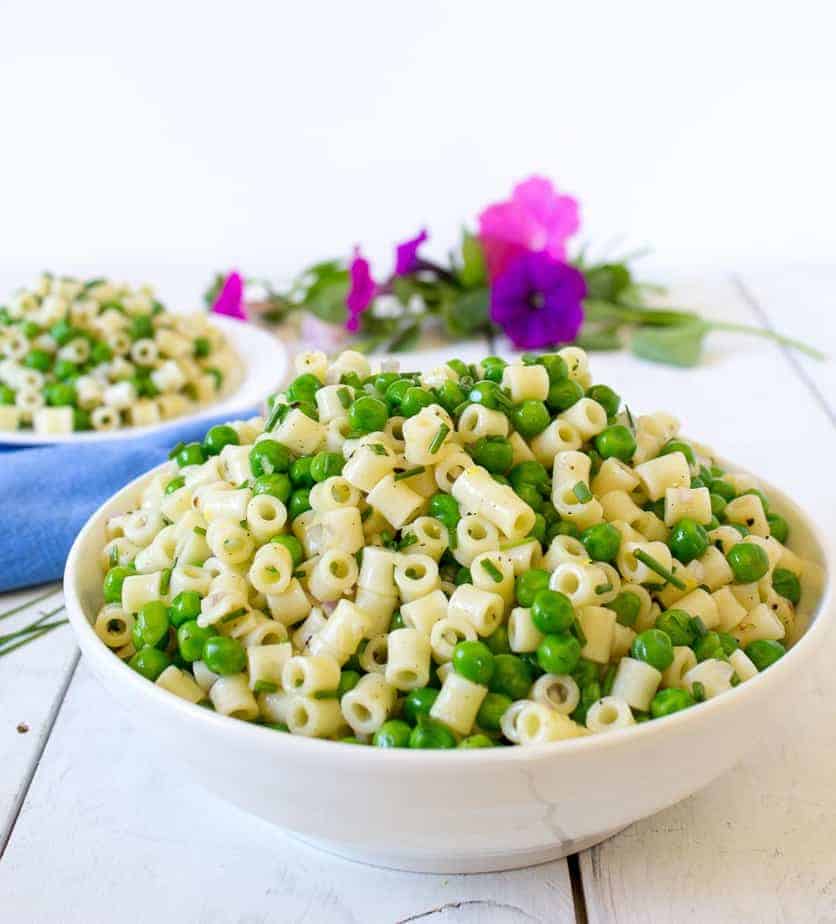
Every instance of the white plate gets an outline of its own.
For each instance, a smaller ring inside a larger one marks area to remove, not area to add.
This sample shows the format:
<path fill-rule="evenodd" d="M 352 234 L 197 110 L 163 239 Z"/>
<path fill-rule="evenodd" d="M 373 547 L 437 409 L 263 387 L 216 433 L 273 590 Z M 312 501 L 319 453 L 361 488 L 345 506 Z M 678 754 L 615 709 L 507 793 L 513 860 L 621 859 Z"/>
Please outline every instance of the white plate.
<path fill-rule="evenodd" d="M 191 422 L 210 419 L 223 415 L 232 420 L 242 412 L 257 405 L 282 384 L 287 370 L 288 358 L 284 345 L 275 337 L 264 330 L 251 324 L 214 314 L 210 319 L 222 332 L 241 363 L 238 380 L 230 383 L 217 401 L 199 407 L 194 413 L 182 415 L 154 425 L 138 427 L 126 427 L 111 431 L 88 431 L 65 434 L 37 434 L 30 430 L 0 431 L 0 445 L 23 445 L 27 446 L 90 442 L 108 442 L 137 438 L 156 433 Z"/>

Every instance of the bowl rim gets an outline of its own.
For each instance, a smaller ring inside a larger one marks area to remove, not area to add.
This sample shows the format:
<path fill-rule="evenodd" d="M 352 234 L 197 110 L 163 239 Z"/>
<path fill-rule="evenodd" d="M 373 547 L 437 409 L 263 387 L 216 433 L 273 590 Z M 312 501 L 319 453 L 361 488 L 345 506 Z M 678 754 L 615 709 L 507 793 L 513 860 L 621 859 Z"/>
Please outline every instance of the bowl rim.
<path fill-rule="evenodd" d="M 106 500 L 88 519 L 76 537 L 67 559 L 63 583 L 66 610 L 81 650 L 117 683 L 123 683 L 140 697 L 148 696 L 157 704 L 184 719 L 201 724 L 208 734 L 232 736 L 239 740 L 281 753 L 290 758 L 295 754 L 339 756 L 357 766 L 400 767 L 413 761 L 432 762 L 434 766 L 466 761 L 473 767 L 473 758 L 469 749 L 385 749 L 277 732 L 265 726 L 224 716 L 181 698 L 152 683 L 134 671 L 99 639 L 85 614 L 78 591 L 81 575 L 81 550 L 91 533 L 99 529 L 105 508 L 124 502 L 170 463 L 166 462 L 139 476 Z M 827 631 L 833 618 L 832 595 L 833 560 L 830 548 L 806 510 L 769 482 L 759 478 L 766 491 L 777 497 L 781 508 L 791 507 L 804 522 L 821 556 L 824 575 L 821 596 L 811 613 L 809 626 L 783 657 L 769 668 L 724 694 L 700 703 L 698 708 L 682 710 L 651 722 L 644 722 L 610 732 L 521 747 L 515 746 L 479 749 L 479 768 L 518 761 L 528 761 L 594 750 L 628 747 L 634 740 L 637 746 L 656 735 L 686 729 L 689 725 L 759 696 L 798 669 Z"/>
<path fill-rule="evenodd" d="M 94 443 L 117 443 L 149 436 L 159 436 L 184 425 L 207 421 L 226 414 L 230 419 L 264 401 L 281 383 L 289 367 L 288 349 L 282 341 L 263 328 L 236 318 L 211 313 L 210 319 L 230 340 L 230 346 L 239 358 L 239 377 L 234 387 L 224 390 L 211 402 L 198 404 L 193 412 L 144 426 L 128 426 L 108 431 L 88 431 L 49 435 L 35 433 L 31 430 L 0 431 L 0 446 L 30 448 L 84 445 Z M 267 357 L 255 364 L 251 357 L 259 354 L 259 343 L 265 350 L 269 348 L 275 363 L 275 374 L 271 374 L 271 382 L 267 381 Z"/>

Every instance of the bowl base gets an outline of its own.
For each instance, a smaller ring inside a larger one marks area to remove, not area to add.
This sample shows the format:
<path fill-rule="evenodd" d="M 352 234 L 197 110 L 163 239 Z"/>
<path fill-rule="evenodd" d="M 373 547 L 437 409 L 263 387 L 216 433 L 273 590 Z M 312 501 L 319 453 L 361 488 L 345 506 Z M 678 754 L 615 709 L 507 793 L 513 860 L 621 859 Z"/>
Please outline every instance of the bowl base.
<path fill-rule="evenodd" d="M 490 850 L 471 852 L 428 850 L 369 849 L 333 841 L 311 838 L 287 831 L 290 836 L 310 846 L 341 858 L 371 866 L 408 872 L 452 875 L 461 874 L 490 873 L 523 868 L 551 862 L 592 847 L 617 834 L 627 826 L 622 826 L 604 833 L 580 840 L 530 849 L 514 851 Z"/>

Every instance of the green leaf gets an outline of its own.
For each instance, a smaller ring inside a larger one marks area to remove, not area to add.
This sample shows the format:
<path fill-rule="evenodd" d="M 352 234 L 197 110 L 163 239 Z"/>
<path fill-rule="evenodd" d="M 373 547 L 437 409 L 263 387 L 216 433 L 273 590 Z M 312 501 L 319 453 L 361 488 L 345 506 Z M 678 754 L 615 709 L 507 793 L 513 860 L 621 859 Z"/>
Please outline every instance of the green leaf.
<path fill-rule="evenodd" d="M 585 275 L 588 297 L 614 301 L 632 284 L 632 278 L 630 272 L 625 263 L 608 263 L 590 267 L 585 270 Z"/>
<path fill-rule="evenodd" d="M 420 334 L 420 325 L 417 320 L 406 325 L 389 343 L 387 349 L 390 352 L 394 352 L 410 350 L 417 344 Z"/>
<path fill-rule="evenodd" d="M 303 306 L 322 320 L 334 324 L 344 324 L 347 316 L 346 299 L 349 289 L 349 279 L 348 272 L 343 269 L 322 278 L 311 286 L 306 293 Z"/>
<path fill-rule="evenodd" d="M 463 233 L 462 249 L 462 265 L 458 272 L 458 277 L 462 285 L 466 288 L 471 289 L 484 286 L 487 280 L 486 268 L 483 248 L 479 239 L 466 230 Z"/>
<path fill-rule="evenodd" d="M 693 367 L 700 361 L 704 337 L 711 327 L 704 322 L 691 320 L 675 326 L 661 327 L 640 327 L 634 333 L 631 339 L 631 350 L 637 356 L 654 362 L 683 367 Z"/>
<path fill-rule="evenodd" d="M 487 325 L 490 299 L 488 288 L 479 288 L 461 294 L 454 299 L 448 300 L 443 307 L 445 322 L 450 333 L 457 336 L 470 334 Z"/>

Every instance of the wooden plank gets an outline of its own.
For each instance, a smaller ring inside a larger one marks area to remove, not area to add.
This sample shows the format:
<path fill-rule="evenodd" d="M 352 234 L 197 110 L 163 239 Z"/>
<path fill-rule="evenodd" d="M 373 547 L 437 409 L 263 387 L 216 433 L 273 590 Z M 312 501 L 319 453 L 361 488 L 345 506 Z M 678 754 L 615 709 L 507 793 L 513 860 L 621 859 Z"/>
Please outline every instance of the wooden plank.
<path fill-rule="evenodd" d="M 441 877 L 413 875 L 366 867 L 324 854 L 282 834 L 279 830 L 211 796 L 168 765 L 165 755 L 155 752 L 153 742 L 139 738 L 123 710 L 109 700 L 81 662 L 0 867 L 4 917 L 10 921 L 53 922 L 59 908 L 63 924 L 111 920 L 114 907 L 124 922 L 200 921 L 209 922 L 286 920 L 312 923 L 338 921 L 388 924 L 428 916 L 432 921 L 574 921 L 571 891 L 565 861 L 507 874 Z M 134 893 L 141 881 L 141 897 L 126 903 L 126 896 Z M 46 889 L 44 871 L 50 871 Z"/>
<path fill-rule="evenodd" d="M 836 641 L 831 637 L 816 666 L 795 689 L 787 690 L 788 714 L 776 716 L 773 733 L 737 768 L 700 793 L 662 813 L 634 825 L 611 840 L 580 855 L 584 891 L 590 922 L 724 921 L 836 921 L 832 767 L 836 758 L 836 730 L 828 718 L 836 689 L 831 663 L 836 652 Z M 737 348 L 733 359 L 688 373 L 684 388 L 675 388 L 676 372 L 661 370 L 654 382 L 670 407 L 682 412 L 689 433 L 710 438 L 712 445 L 786 489 L 817 517 L 825 536 L 834 536 L 836 521 L 830 478 L 836 440 L 824 409 L 792 367 L 783 351 L 768 343 L 721 336 L 717 346 L 725 348 L 726 339 Z M 742 297 L 729 300 L 725 319 L 758 324 L 758 316 Z M 787 330 L 787 318 L 776 313 L 775 324 Z M 634 367 L 633 376 L 647 377 L 647 367 Z M 797 327 L 793 333 L 810 336 L 814 330 Z"/>
<path fill-rule="evenodd" d="M 3 849 L 39 760 L 78 655 L 71 630 L 65 626 L 56 629 L 5 656 L 0 667 L 0 765 L 4 769 L 0 775 L 0 854 Z M 53 584 L 0 596 L 0 613 L 49 594 L 37 603 L 33 603 L 17 614 L 0 622 L 0 633 L 12 632 L 32 622 L 40 613 L 50 611 L 62 603 L 59 584 Z"/>

